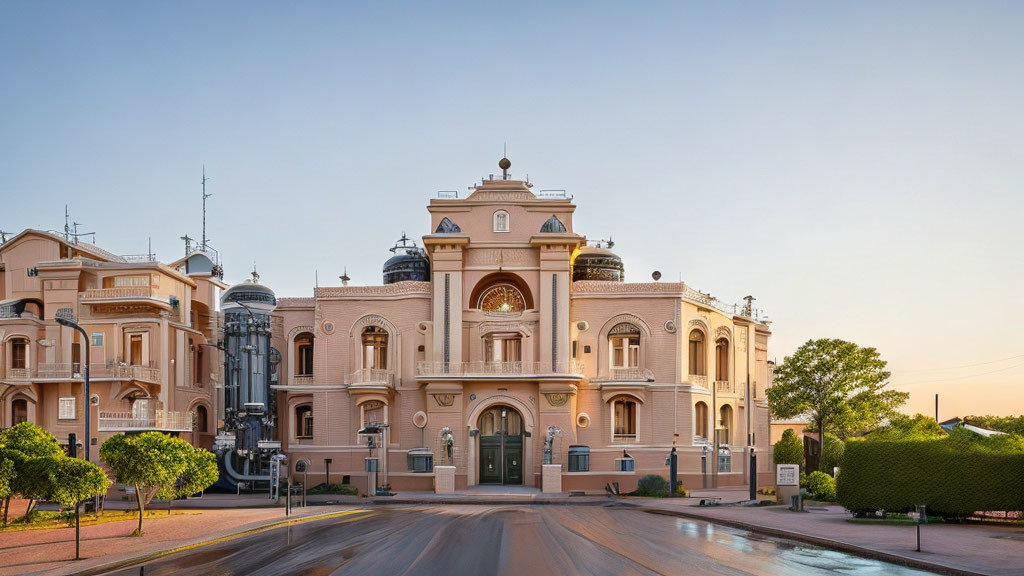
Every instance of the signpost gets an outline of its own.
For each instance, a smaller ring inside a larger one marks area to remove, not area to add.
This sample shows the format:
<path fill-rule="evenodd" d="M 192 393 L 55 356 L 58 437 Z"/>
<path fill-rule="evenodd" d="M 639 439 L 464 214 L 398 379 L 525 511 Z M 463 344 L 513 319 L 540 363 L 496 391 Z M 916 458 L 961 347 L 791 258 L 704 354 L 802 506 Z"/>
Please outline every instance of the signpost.
<path fill-rule="evenodd" d="M 802 508 L 799 504 L 799 496 L 800 492 L 799 481 L 800 466 L 793 464 L 778 464 L 776 467 L 776 492 L 783 502 L 795 497 L 797 498 L 794 510 L 798 511 Z"/>

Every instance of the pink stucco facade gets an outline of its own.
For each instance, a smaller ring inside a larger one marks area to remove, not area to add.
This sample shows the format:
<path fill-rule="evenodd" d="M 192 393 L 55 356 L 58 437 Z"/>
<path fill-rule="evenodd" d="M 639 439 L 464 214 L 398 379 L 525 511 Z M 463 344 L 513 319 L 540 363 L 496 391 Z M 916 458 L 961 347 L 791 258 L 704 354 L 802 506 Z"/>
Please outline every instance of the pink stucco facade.
<path fill-rule="evenodd" d="M 272 344 L 283 354 L 277 389 L 281 440 L 292 461 L 307 460 L 310 475 L 322 479 L 328 457 L 333 482 L 344 476 L 366 490 L 367 442 L 358 430 L 371 423 L 388 424 L 380 449 L 380 480 L 397 489 L 432 489 L 433 473 L 410 471 L 409 451 L 430 451 L 436 465 L 448 464 L 440 434 L 445 426 L 453 432 L 457 487 L 499 482 L 539 486 L 548 427 L 560 430 L 552 445 L 552 462 L 562 465 L 562 489 L 600 491 L 610 481 L 629 491 L 644 473 L 668 474 L 665 461 L 672 447 L 679 451 L 679 476 L 689 488 L 704 484 L 700 459 L 716 436 L 732 456 L 728 468 L 715 475 L 713 456 L 708 458 L 707 480 L 723 485 L 746 484 L 749 450 L 759 453 L 759 472 L 770 482 L 769 417 L 764 393 L 772 378 L 767 354 L 770 331 L 748 308 L 726 306 L 682 282 L 573 280 L 578 256 L 592 248 L 572 224 L 576 206 L 568 196 L 535 194 L 528 182 L 503 178 L 484 181 L 465 198 L 433 199 L 428 206 L 432 228 L 421 238 L 431 265 L 428 278 L 382 285 L 318 287 L 313 298 L 281 298 L 274 315 Z M 569 446 L 585 448 L 590 457 L 585 467 L 577 459 L 570 470 Z M 623 465 L 624 452 L 632 458 L 632 470 Z M 629 230 L 615 230 L 616 237 L 628 237 Z M 510 418 L 492 426 L 485 419 Z"/>

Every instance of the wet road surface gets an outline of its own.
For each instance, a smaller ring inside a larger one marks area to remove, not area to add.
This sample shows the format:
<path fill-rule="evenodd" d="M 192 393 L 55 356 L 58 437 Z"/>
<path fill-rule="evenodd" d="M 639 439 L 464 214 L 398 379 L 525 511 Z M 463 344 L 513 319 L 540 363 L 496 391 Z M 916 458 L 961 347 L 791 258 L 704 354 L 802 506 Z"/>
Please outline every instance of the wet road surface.
<path fill-rule="evenodd" d="M 162 558 L 145 564 L 144 575 L 330 575 L 505 575 L 528 576 L 588 574 L 599 575 L 786 575 L 909 576 L 929 573 L 699 521 L 650 513 L 631 507 L 542 505 L 538 506 L 389 506 L 376 508 L 363 515 L 316 521 L 258 533 Z M 139 565 L 110 573 L 123 576 L 140 574 Z"/>

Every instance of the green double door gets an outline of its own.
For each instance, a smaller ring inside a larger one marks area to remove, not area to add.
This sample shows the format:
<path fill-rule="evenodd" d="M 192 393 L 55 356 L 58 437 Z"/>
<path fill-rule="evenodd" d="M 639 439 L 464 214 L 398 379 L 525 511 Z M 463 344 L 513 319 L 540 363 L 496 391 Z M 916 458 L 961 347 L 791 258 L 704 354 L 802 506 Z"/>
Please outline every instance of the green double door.
<path fill-rule="evenodd" d="M 489 411 L 481 418 L 480 453 L 480 484 L 523 484 L 523 433 L 519 414 L 507 406 Z"/>

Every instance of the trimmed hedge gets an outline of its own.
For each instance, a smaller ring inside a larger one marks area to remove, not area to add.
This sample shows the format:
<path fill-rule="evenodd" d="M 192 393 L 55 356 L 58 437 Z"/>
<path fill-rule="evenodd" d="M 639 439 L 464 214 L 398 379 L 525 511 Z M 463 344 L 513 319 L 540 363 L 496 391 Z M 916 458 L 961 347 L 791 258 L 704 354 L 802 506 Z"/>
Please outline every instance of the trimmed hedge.
<path fill-rule="evenodd" d="M 847 444 L 837 482 L 837 496 L 840 504 L 855 513 L 883 510 L 893 512 L 911 511 L 915 505 L 925 504 L 930 512 L 947 516 L 966 516 L 976 511 L 1024 511 L 1024 453 L 1002 453 L 985 450 L 965 450 L 945 440 L 906 442 L 860 442 Z"/>

